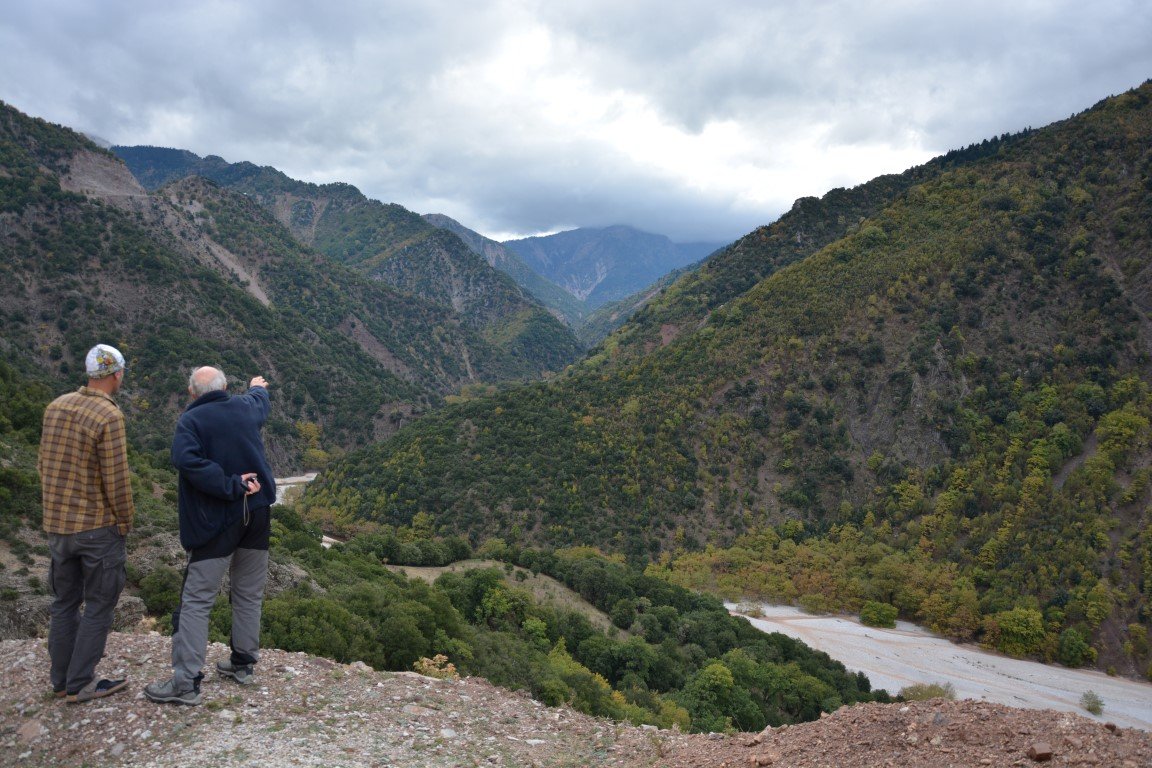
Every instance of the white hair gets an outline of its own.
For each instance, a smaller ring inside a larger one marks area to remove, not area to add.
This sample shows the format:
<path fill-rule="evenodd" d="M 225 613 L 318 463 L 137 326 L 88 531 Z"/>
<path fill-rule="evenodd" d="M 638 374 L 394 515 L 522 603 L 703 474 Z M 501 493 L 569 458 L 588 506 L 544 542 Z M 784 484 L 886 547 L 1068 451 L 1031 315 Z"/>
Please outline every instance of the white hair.
<path fill-rule="evenodd" d="M 197 398 L 210 392 L 227 388 L 227 378 L 221 369 L 206 366 L 194 368 L 191 373 L 189 380 L 189 389 L 192 395 Z"/>

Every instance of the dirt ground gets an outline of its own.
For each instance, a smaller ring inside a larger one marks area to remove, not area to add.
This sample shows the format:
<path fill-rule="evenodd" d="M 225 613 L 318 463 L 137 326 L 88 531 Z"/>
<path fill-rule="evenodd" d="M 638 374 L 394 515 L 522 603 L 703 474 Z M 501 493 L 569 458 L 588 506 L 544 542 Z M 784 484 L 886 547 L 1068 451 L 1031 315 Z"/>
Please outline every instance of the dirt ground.
<path fill-rule="evenodd" d="M 439 680 L 408 673 L 379 673 L 359 663 L 344 665 L 303 654 L 268 649 L 263 655 L 254 685 L 242 686 L 210 674 L 204 681 L 202 706 L 154 705 L 141 694 L 144 684 L 169 675 L 170 639 L 156 634 L 112 634 L 99 671 L 103 677 L 128 677 L 131 687 L 108 698 L 71 705 L 54 698 L 47 684 L 47 653 L 43 639 L 1 641 L 0 649 L 0 766 L 85 766 L 151 768 L 192 765 L 238 767 L 325 766 L 329 768 L 487 766 L 517 768 L 616 766 L 627 768 L 727 768 L 772 765 L 794 768 L 946 768 L 950 766 L 1093 765 L 1120 768 L 1146 768 L 1152 764 L 1152 735 L 1063 712 L 1012 708 L 987 702 L 937 700 L 907 704 L 871 704 L 842 708 L 818 721 L 751 734 L 689 734 L 619 724 L 582 715 L 565 707 L 553 708 L 477 679 Z M 228 655 L 225 645 L 211 645 L 207 664 Z"/>

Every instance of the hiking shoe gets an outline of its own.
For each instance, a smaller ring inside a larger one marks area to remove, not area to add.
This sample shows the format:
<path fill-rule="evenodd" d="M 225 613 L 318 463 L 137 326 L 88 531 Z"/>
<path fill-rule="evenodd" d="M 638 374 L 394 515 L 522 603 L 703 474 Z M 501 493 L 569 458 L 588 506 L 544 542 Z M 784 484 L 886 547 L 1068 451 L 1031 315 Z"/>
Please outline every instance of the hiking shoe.
<path fill-rule="evenodd" d="M 183 690 L 177 687 L 177 681 L 173 678 L 168 680 L 147 685 L 144 689 L 145 696 L 150 700 L 157 703 L 173 703 L 189 705 L 199 705 L 201 701 L 200 691 L 194 686 Z"/>
<path fill-rule="evenodd" d="M 81 703 L 92 700 L 105 697 L 123 689 L 127 686 L 127 681 L 123 679 L 116 680 L 100 679 L 91 682 L 75 694 L 66 694 L 65 698 L 68 703 Z M 60 695 L 59 691 L 56 695 Z"/>
<path fill-rule="evenodd" d="M 229 660 L 217 662 L 216 667 L 218 673 L 223 676 L 230 677 L 238 683 L 242 685 L 251 685 L 254 681 L 254 673 L 252 665 L 235 665 Z"/>

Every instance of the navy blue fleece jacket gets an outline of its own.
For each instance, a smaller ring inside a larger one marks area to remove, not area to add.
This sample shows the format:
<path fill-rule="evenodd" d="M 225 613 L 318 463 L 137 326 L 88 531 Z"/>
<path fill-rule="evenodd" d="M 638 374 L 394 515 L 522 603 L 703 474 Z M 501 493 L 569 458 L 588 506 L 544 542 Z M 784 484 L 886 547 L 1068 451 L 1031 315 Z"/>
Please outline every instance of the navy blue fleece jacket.
<path fill-rule="evenodd" d="M 194 400 L 179 418 L 171 450 L 171 459 L 179 474 L 178 503 L 181 545 L 188 550 L 201 547 L 243 517 L 246 488 L 241 478 L 244 473 L 258 473 L 261 490 L 246 499 L 249 509 L 271 506 L 275 499 L 275 482 L 266 458 L 261 433 L 270 409 L 270 399 L 265 387 L 251 387 L 245 395 L 232 396 L 223 390 L 210 392 Z"/>

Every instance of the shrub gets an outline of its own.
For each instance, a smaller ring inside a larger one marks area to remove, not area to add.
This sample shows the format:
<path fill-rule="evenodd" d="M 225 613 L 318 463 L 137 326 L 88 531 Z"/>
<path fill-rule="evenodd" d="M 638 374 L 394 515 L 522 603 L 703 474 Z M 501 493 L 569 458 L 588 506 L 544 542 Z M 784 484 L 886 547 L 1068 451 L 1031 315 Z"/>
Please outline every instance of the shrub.
<path fill-rule="evenodd" d="M 1007 655 L 1021 657 L 1040 652 L 1046 638 L 1042 613 L 1033 609 L 1017 608 L 1007 611 L 1003 611 L 985 619 L 985 627 L 986 639 L 996 648 Z"/>
<path fill-rule="evenodd" d="M 437 654 L 432 658 L 422 657 L 413 664 L 413 669 L 418 673 L 425 676 L 446 680 L 458 680 L 460 676 L 456 668 L 444 654 Z"/>
<path fill-rule="evenodd" d="M 898 614 L 898 609 L 891 604 L 873 601 L 867 601 L 862 608 L 860 614 L 860 621 L 867 626 L 890 628 L 895 627 Z"/>
<path fill-rule="evenodd" d="M 1097 652 L 1090 646 L 1089 638 L 1086 633 L 1072 626 L 1060 634 L 1057 657 L 1061 664 L 1075 668 L 1096 660 Z"/>
<path fill-rule="evenodd" d="M 901 689 L 899 697 L 908 701 L 915 701 L 939 698 L 954 700 L 956 696 L 953 683 L 943 683 L 914 684 Z"/>
<path fill-rule="evenodd" d="M 140 595 L 149 613 L 158 616 L 170 614 L 180 605 L 183 578 L 181 573 L 172 567 L 159 567 L 140 581 Z"/>
<path fill-rule="evenodd" d="M 1095 715 L 1101 715 L 1104 708 L 1103 700 L 1092 689 L 1084 692 L 1080 699 L 1080 704 L 1083 709 Z"/>

